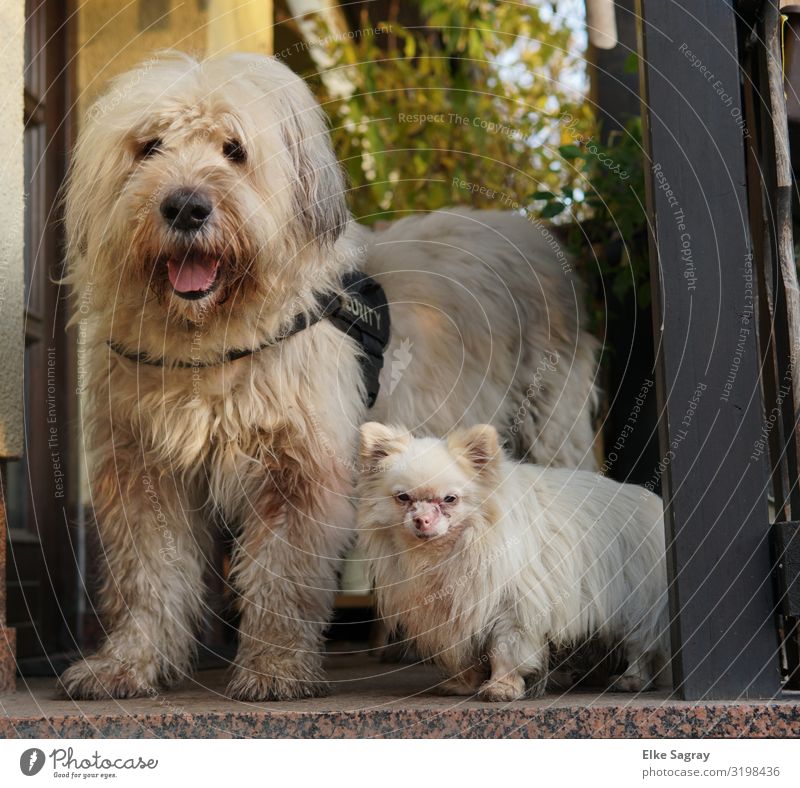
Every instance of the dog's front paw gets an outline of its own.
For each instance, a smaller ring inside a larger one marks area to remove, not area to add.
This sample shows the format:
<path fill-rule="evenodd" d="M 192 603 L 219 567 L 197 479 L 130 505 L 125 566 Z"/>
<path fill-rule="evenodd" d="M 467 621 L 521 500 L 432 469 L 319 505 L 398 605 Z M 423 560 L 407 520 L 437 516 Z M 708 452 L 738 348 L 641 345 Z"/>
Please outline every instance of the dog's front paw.
<path fill-rule="evenodd" d="M 64 697 L 75 699 L 95 700 L 112 698 L 121 699 L 155 695 L 158 691 L 154 684 L 132 667 L 113 657 L 97 655 L 79 661 L 69 667 L 59 678 L 59 693 Z"/>
<path fill-rule="evenodd" d="M 330 687 L 323 677 L 319 667 L 281 661 L 271 662 L 263 660 L 257 660 L 237 667 L 227 689 L 227 694 L 232 698 L 243 701 L 255 702 L 262 701 L 283 701 L 323 696 L 329 694 Z"/>
<path fill-rule="evenodd" d="M 478 699 L 489 702 L 507 702 L 517 700 L 524 697 L 526 688 L 524 679 L 518 674 L 510 674 L 498 679 L 491 679 L 485 682 L 480 688 Z"/>

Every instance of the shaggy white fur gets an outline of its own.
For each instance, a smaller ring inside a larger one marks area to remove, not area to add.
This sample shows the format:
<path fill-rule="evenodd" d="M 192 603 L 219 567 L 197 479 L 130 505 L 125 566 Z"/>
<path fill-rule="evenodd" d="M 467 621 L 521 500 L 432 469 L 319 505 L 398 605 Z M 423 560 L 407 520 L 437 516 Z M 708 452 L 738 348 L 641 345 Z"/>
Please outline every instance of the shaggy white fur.
<path fill-rule="evenodd" d="M 359 267 L 377 275 L 389 295 L 394 328 L 376 414 L 395 414 L 419 428 L 444 433 L 464 419 L 494 422 L 518 454 L 563 464 L 592 464 L 590 406 L 594 396 L 595 343 L 581 328 L 580 302 L 573 282 L 541 229 L 520 216 L 463 211 L 410 219 L 374 236 L 348 217 L 343 177 L 330 145 L 324 116 L 304 82 L 275 59 L 239 54 L 203 62 L 169 52 L 120 77 L 94 106 L 76 144 L 66 198 L 68 249 L 82 354 L 85 448 L 105 571 L 100 597 L 108 633 L 98 653 L 68 668 L 61 685 L 72 697 L 105 698 L 146 694 L 188 671 L 203 603 L 202 574 L 212 527 L 221 519 L 237 531 L 232 573 L 241 609 L 240 647 L 229 692 L 246 700 L 293 698 L 323 691 L 322 634 L 330 618 L 339 560 L 351 541 L 354 519 L 351 499 L 358 428 L 365 416 L 357 346 L 326 320 L 235 363 L 220 363 L 227 350 L 257 348 L 286 328 L 298 313 L 314 313 L 319 294 L 339 289 L 342 274 Z M 160 367 L 132 361 L 108 349 L 110 339 L 127 351 L 163 361 Z"/>
<path fill-rule="evenodd" d="M 456 210 L 406 218 L 375 236 L 369 246 L 366 270 L 383 285 L 392 306 L 392 340 L 382 378 L 382 395 L 370 415 L 375 420 L 406 424 L 415 434 L 444 435 L 454 427 L 490 421 L 498 427 L 513 454 L 540 463 L 594 469 L 592 411 L 595 405 L 596 340 L 581 330 L 582 298 L 568 268 L 569 258 L 559 259 L 550 230 L 509 212 Z M 409 357 L 404 367 L 404 346 Z"/>
<path fill-rule="evenodd" d="M 593 641 L 609 651 L 618 649 L 626 667 L 614 680 L 615 689 L 637 691 L 649 687 L 657 675 L 659 683 L 668 683 L 668 627 L 662 499 L 642 488 L 617 483 L 587 471 L 548 468 L 504 459 L 495 429 L 487 424 L 452 433 L 448 440 L 414 439 L 404 430 L 371 423 L 362 426 L 359 529 L 362 552 L 368 560 L 382 615 L 412 639 L 422 655 L 439 663 L 450 677 L 443 689 L 458 694 L 479 693 L 484 700 L 513 700 L 526 694 L 543 695 L 553 654 L 561 659 L 571 650 Z"/>

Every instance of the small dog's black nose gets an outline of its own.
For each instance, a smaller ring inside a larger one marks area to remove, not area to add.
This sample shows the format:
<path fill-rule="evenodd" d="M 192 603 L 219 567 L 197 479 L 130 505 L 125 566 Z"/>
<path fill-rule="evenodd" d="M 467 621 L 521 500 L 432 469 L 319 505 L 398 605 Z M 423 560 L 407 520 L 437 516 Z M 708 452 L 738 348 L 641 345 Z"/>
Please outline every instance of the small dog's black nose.
<path fill-rule="evenodd" d="M 191 233 L 201 228 L 211 214 L 213 207 L 211 199 L 202 192 L 187 188 L 181 188 L 169 194 L 161 203 L 160 210 L 163 217 L 173 229 Z"/>

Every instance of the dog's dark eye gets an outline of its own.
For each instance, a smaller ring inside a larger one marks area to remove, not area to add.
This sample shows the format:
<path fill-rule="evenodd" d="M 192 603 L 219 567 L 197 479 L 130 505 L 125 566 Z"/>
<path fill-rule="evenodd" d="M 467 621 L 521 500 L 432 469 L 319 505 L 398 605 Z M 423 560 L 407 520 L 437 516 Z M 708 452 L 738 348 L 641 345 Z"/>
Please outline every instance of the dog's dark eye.
<path fill-rule="evenodd" d="M 457 496 L 453 495 L 448 495 L 443 498 L 443 502 L 448 504 L 452 504 L 456 502 L 457 500 Z"/>
<path fill-rule="evenodd" d="M 245 161 L 247 157 L 245 149 L 239 141 L 234 139 L 226 141 L 223 145 L 223 155 L 229 160 L 237 163 L 241 163 Z"/>
<path fill-rule="evenodd" d="M 145 159 L 150 157 L 161 150 L 162 144 L 162 140 L 159 138 L 154 138 L 144 141 L 139 148 L 138 154 L 140 158 Z"/>
<path fill-rule="evenodd" d="M 405 493 L 399 493 L 395 496 L 397 501 L 405 503 L 405 502 L 409 502 L 411 501 L 411 497 L 409 494 Z"/>

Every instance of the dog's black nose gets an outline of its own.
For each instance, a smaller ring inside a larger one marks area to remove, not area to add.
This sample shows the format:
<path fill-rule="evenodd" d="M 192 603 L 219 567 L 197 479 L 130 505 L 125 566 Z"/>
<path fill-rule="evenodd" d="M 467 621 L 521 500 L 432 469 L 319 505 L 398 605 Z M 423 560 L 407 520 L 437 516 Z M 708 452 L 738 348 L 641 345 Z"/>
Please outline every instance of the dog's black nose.
<path fill-rule="evenodd" d="M 161 203 L 160 210 L 163 217 L 173 229 L 191 233 L 201 228 L 211 214 L 213 207 L 211 199 L 202 192 L 187 188 L 181 188 L 169 194 Z"/>

